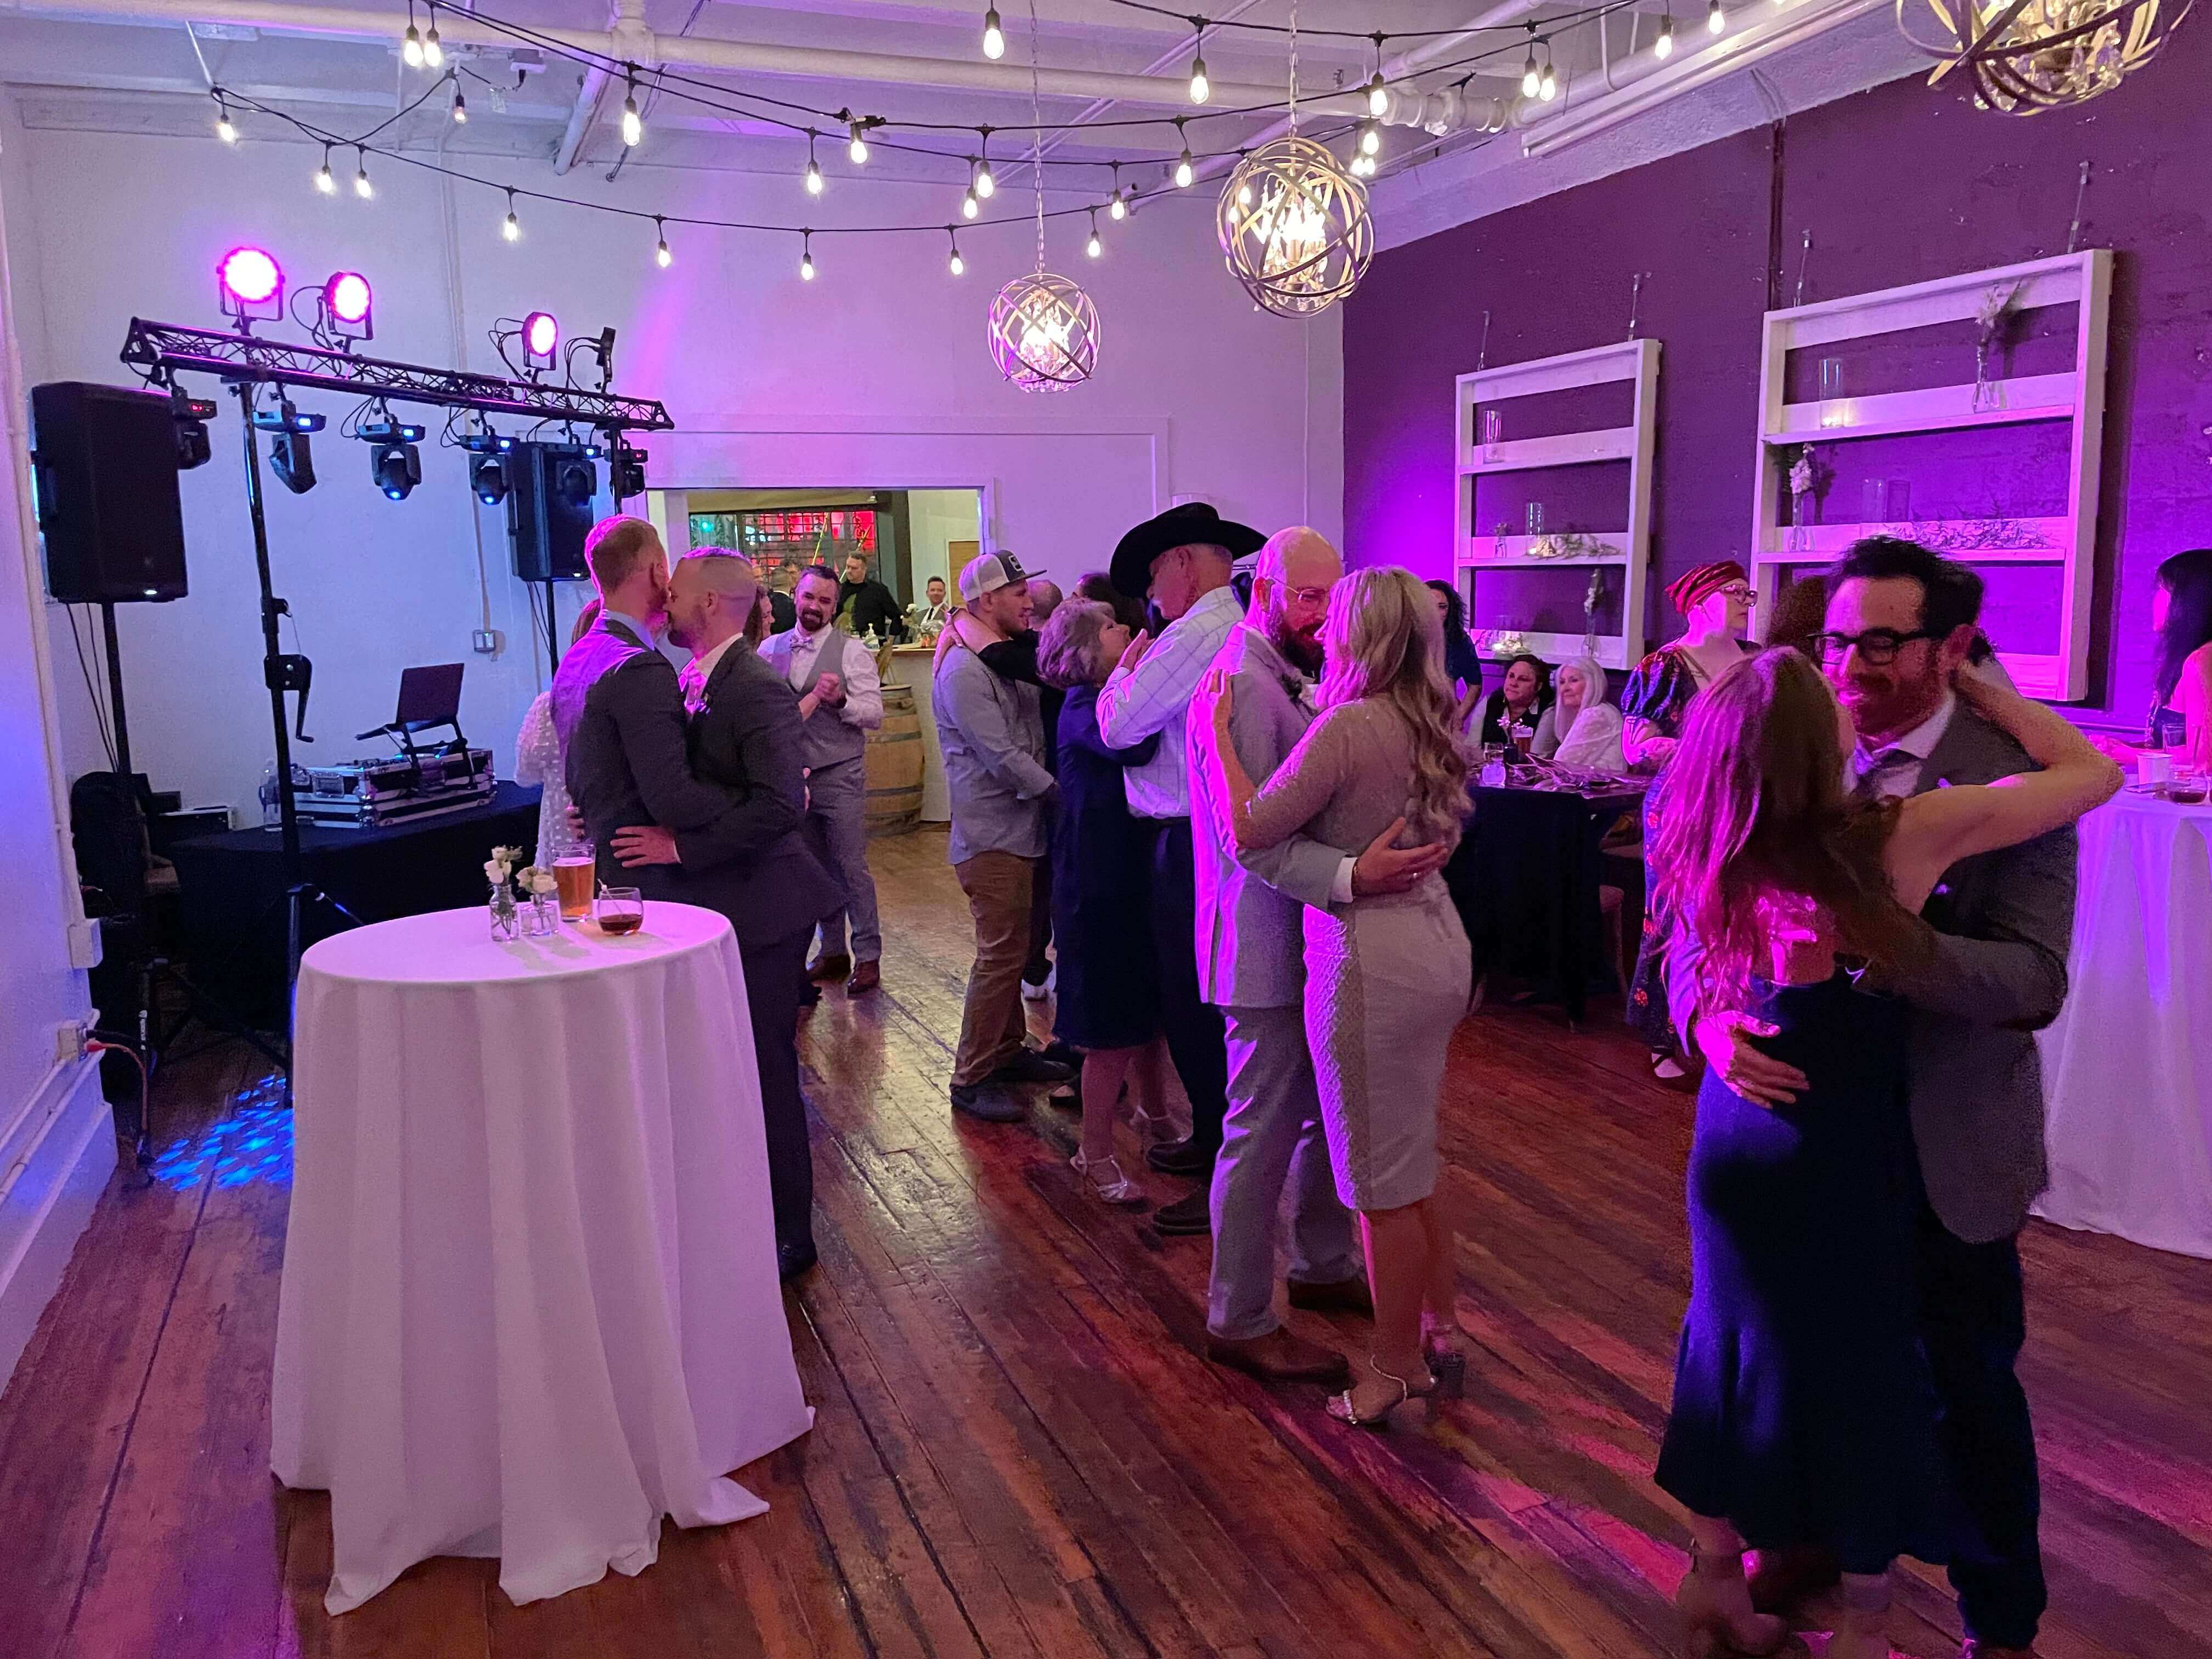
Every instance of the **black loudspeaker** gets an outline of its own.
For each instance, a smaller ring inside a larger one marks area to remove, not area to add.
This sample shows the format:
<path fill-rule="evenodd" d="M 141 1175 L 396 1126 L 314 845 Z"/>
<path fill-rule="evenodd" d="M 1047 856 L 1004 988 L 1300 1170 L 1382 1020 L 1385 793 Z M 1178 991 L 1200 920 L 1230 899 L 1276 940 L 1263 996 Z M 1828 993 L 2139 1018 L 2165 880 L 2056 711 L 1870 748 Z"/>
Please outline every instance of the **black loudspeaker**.
<path fill-rule="evenodd" d="M 179 474 L 179 438 L 171 399 L 166 393 L 62 381 L 33 387 L 31 401 L 34 494 L 52 599 L 66 604 L 167 601 L 185 597 L 187 586 Z"/>
<path fill-rule="evenodd" d="M 592 502 L 598 486 L 598 470 L 581 446 L 562 444 L 518 443 L 504 459 L 508 488 L 506 503 L 515 575 L 526 581 L 584 580 L 588 574 L 582 550 L 592 521 Z"/>

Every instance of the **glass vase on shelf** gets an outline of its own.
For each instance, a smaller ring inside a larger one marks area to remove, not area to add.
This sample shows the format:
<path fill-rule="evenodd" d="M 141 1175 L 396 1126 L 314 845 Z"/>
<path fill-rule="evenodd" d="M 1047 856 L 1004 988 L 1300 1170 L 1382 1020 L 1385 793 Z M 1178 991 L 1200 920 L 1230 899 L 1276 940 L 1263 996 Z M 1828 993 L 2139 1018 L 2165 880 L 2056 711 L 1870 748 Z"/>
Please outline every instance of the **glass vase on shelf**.
<path fill-rule="evenodd" d="M 488 908 L 490 936 L 495 942 L 511 942 L 518 937 L 520 926 L 520 911 L 512 880 L 501 880 L 492 884 Z"/>

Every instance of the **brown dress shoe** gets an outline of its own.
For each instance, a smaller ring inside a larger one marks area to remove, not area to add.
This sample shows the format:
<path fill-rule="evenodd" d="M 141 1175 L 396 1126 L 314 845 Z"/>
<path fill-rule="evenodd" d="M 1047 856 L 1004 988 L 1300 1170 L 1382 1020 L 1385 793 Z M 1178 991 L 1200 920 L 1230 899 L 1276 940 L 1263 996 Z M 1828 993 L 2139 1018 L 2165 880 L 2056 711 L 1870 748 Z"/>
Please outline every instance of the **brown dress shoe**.
<path fill-rule="evenodd" d="M 1336 1282 L 1312 1283 L 1292 1279 L 1288 1282 L 1288 1300 L 1293 1308 L 1306 1310 L 1328 1312 L 1342 1311 L 1372 1316 L 1374 1311 L 1370 1289 L 1364 1276 L 1357 1276 Z"/>
<path fill-rule="evenodd" d="M 879 963 L 872 959 L 856 963 L 845 988 L 848 996 L 856 996 L 879 989 L 881 982 Z"/>
<path fill-rule="evenodd" d="M 842 951 L 832 953 L 825 950 L 808 966 L 807 972 L 811 981 L 833 981 L 843 978 L 853 970 L 853 963 L 849 955 Z"/>
<path fill-rule="evenodd" d="M 1792 1620 L 1804 1610 L 1807 1602 L 1838 1585 L 1841 1575 L 1838 1563 L 1833 1554 L 1815 1547 L 1754 1552 L 1748 1563 L 1749 1593 L 1753 1607 L 1758 1613 L 1776 1614 Z"/>
<path fill-rule="evenodd" d="M 1245 1371 L 1266 1382 L 1314 1382 L 1329 1385 L 1346 1381 L 1350 1369 L 1343 1355 L 1279 1328 L 1263 1336 L 1247 1340 L 1228 1340 L 1208 1335 L 1206 1355 L 1214 1363 Z"/>

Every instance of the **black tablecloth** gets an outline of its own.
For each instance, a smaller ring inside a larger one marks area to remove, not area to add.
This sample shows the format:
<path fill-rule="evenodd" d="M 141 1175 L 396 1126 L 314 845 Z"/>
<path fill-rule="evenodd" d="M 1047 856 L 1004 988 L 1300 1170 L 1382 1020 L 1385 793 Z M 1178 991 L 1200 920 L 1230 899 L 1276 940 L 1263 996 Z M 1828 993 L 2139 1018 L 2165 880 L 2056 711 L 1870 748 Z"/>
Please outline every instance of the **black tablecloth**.
<path fill-rule="evenodd" d="M 520 846 L 528 863 L 537 845 L 538 788 L 501 781 L 489 804 L 454 813 L 387 827 L 350 829 L 301 825 L 301 880 L 319 887 L 365 923 L 486 902 L 489 889 L 481 867 L 495 845 Z M 278 831 L 258 827 L 178 842 L 168 851 L 178 873 L 180 932 L 192 979 L 240 1016 L 275 1024 L 283 1018 L 286 945 L 285 874 Z M 343 925 L 319 906 L 308 907 L 303 947 Z"/>
<path fill-rule="evenodd" d="M 1444 874 L 1469 939 L 1474 973 L 1498 971 L 1526 980 L 1578 1021 L 1583 1015 L 1588 986 L 1605 966 L 1600 902 L 1601 839 L 1620 815 L 1636 811 L 1644 796 L 1640 788 L 1589 795 L 1571 792 L 1476 786 L 1470 787 L 1474 817 Z"/>

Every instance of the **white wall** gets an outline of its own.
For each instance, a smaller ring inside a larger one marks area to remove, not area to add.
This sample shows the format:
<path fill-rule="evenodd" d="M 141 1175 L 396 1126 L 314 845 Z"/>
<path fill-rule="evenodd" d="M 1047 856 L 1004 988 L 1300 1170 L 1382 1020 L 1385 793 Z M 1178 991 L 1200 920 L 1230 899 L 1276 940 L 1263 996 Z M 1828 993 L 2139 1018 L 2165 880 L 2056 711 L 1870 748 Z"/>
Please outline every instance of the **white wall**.
<path fill-rule="evenodd" d="M 25 188 L 23 136 L 7 111 L 0 109 L 0 869 L 7 872 L 8 927 L 0 929 L 0 1383 L 4 1382 L 54 1287 L 116 1158 L 111 1117 L 98 1091 L 96 1068 L 77 1056 L 57 1062 L 58 1029 L 89 1020 L 86 977 L 72 958 L 72 933 L 87 944 L 56 755 L 52 668 L 41 629 L 40 573 L 30 528 L 24 459 L 26 397 L 15 343 L 21 311 L 10 300 L 4 210 Z"/>
<path fill-rule="evenodd" d="M 621 387 L 665 399 L 680 428 L 647 439 L 653 482 L 670 488 L 809 486 L 836 479 L 910 489 L 984 487 L 993 514 L 983 537 L 1060 575 L 1102 566 L 1127 526 L 1190 493 L 1266 530 L 1304 520 L 1334 535 L 1341 501 L 1340 344 L 1335 318 L 1295 325 L 1257 313 L 1221 267 L 1204 191 L 1151 208 L 1115 230 L 1105 260 L 1084 258 L 1079 220 L 1054 225 L 1050 257 L 1091 288 L 1103 316 L 1100 371 L 1083 389 L 1041 398 L 1005 386 L 987 357 L 984 316 L 992 291 L 1032 258 L 1027 223 L 963 232 L 968 275 L 949 276 L 943 236 L 814 240 L 818 280 L 801 283 L 793 239 L 671 228 L 675 266 L 655 267 L 650 228 L 549 204 L 524 203 L 522 242 L 499 239 L 501 199 L 387 161 L 376 167 L 377 199 L 318 196 L 308 182 L 320 151 L 299 145 L 45 130 L 28 133 L 28 198 L 7 206 L 46 313 L 30 378 L 123 380 L 116 356 L 130 317 L 212 324 L 215 261 L 242 239 L 269 246 L 299 283 L 345 265 L 367 271 L 378 289 L 376 356 L 490 370 L 491 319 L 544 306 L 576 333 L 618 327 Z M 400 667 L 465 659 L 465 720 L 506 767 L 517 721 L 546 673 L 497 514 L 474 507 L 458 452 L 425 450 L 425 483 L 409 502 L 389 504 L 369 484 L 363 447 L 328 434 L 317 441 L 318 489 L 270 498 L 276 579 L 316 672 L 306 759 L 338 759 L 356 752 L 351 735 L 389 719 Z M 251 804 L 270 745 L 235 411 L 215 426 L 216 464 L 184 476 L 191 595 L 173 605 L 127 607 L 123 619 L 134 750 L 155 781 L 198 799 Z M 843 179 L 811 205 L 791 176 L 629 167 L 611 191 L 587 169 L 554 182 L 542 161 L 469 158 L 475 171 L 656 210 L 769 222 L 939 222 L 952 208 L 945 187 Z M 98 748 L 82 691 L 64 690 L 65 744 L 73 770 L 94 764 Z M 497 659 L 470 655 L 470 631 L 488 624 L 507 635 Z M 68 680 L 76 669 L 64 623 L 51 630 Z M 301 401 L 338 419 L 346 400 L 317 394 Z"/>
<path fill-rule="evenodd" d="M 980 540 L 980 503 L 977 493 L 971 490 L 915 490 L 908 493 L 908 528 L 912 548 L 913 599 L 919 603 L 924 596 L 927 580 L 933 575 L 945 580 L 949 594 L 956 589 L 957 571 L 946 550 L 951 541 L 975 542 Z"/>

